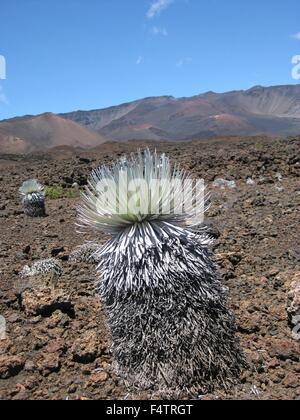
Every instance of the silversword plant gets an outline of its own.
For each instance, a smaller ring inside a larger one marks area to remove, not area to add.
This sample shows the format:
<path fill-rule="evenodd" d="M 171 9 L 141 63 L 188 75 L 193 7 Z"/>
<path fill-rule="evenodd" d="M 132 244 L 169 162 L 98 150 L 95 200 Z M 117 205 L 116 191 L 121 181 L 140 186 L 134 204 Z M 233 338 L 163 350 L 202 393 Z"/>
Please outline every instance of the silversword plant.
<path fill-rule="evenodd" d="M 102 232 L 111 234 L 111 239 L 97 250 L 99 279 L 98 288 L 105 305 L 108 323 L 113 343 L 114 366 L 118 374 L 132 387 L 162 391 L 194 389 L 204 392 L 218 386 L 228 386 L 236 381 L 244 361 L 235 335 L 236 329 L 234 317 L 227 307 L 226 292 L 220 281 L 210 248 L 212 240 L 203 226 L 203 218 L 198 210 L 205 211 L 208 206 L 208 198 L 203 188 L 199 190 L 188 181 L 188 174 L 176 167 L 172 168 L 168 157 L 147 151 L 124 158 L 111 167 L 100 167 L 93 172 L 79 208 L 79 226 L 93 229 L 95 233 Z M 178 184 L 187 186 L 183 194 Z M 194 197 L 188 202 L 186 197 Z M 115 212 L 115 204 L 119 211 Z"/>
<path fill-rule="evenodd" d="M 32 180 L 28 180 L 23 183 L 19 190 L 22 197 L 22 202 L 25 214 L 31 217 L 41 217 L 45 216 L 45 195 L 44 188 L 37 180 L 33 179 Z"/>
<path fill-rule="evenodd" d="M 58 276 L 62 275 L 62 267 L 61 263 L 58 259 L 52 258 L 48 259 L 41 260 L 34 262 L 32 266 L 30 267 L 27 265 L 21 270 L 20 275 L 23 278 L 29 277 L 40 276 L 51 274 Z"/>
<path fill-rule="evenodd" d="M 97 251 L 99 250 L 100 246 L 101 245 L 92 242 L 88 242 L 84 244 L 75 248 L 71 253 L 69 257 L 69 261 L 73 263 L 82 263 L 80 262 L 95 264 L 99 263 L 99 261 L 97 258 Z"/>

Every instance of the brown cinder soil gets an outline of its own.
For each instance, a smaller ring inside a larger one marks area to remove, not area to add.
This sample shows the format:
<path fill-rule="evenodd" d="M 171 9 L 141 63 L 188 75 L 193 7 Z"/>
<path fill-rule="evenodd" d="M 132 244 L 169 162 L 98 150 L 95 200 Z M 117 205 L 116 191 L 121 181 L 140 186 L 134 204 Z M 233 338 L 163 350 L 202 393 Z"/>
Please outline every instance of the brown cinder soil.
<path fill-rule="evenodd" d="M 145 143 L 140 142 L 104 145 L 92 151 L 72 153 L 61 149 L 47 155 L 26 157 L 0 157 L 0 315 L 5 318 L 7 327 L 6 339 L 0 341 L 0 399 L 106 399 L 151 398 L 146 394 L 131 394 L 111 370 L 110 340 L 106 330 L 103 309 L 94 289 L 95 265 L 69 262 L 68 257 L 73 249 L 88 239 L 102 242 L 105 238 L 88 236 L 76 233 L 75 227 L 77 198 L 47 199 L 47 218 L 31 219 L 23 215 L 17 190 L 24 180 L 35 177 L 47 185 L 60 185 L 67 189 L 75 182 L 83 186 L 90 171 L 104 162 L 108 163 L 125 152 L 134 151 Z M 300 139 L 245 139 L 241 138 L 206 142 L 174 143 L 156 143 L 156 148 L 167 153 L 195 176 L 204 178 L 212 194 L 212 205 L 206 219 L 220 235 L 214 247 L 224 284 L 228 287 L 231 306 L 236 315 L 240 340 L 249 365 L 242 375 L 240 384 L 228 391 L 216 390 L 213 394 L 193 397 L 207 399 L 300 399 L 300 342 L 293 339 L 286 310 L 290 285 L 300 276 L 300 234 L 299 230 L 300 200 Z M 51 278 L 31 279 L 29 284 L 20 279 L 19 273 L 24 266 L 52 255 L 61 260 L 63 274 L 56 282 Z M 236 189 L 213 188 L 212 183 L 217 177 L 236 181 Z M 252 178 L 256 185 L 247 185 L 247 178 Z M 181 398 L 192 398 L 188 393 Z"/>

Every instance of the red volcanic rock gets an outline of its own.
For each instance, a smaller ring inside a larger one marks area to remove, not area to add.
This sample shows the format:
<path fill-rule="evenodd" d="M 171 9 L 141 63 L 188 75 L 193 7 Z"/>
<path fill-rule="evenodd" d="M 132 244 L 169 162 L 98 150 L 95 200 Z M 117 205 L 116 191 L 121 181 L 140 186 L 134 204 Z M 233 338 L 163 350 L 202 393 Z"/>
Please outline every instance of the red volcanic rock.
<path fill-rule="evenodd" d="M 23 358 L 19 356 L 0 355 L 0 379 L 7 379 L 13 376 L 15 376 L 23 369 L 25 362 Z"/>

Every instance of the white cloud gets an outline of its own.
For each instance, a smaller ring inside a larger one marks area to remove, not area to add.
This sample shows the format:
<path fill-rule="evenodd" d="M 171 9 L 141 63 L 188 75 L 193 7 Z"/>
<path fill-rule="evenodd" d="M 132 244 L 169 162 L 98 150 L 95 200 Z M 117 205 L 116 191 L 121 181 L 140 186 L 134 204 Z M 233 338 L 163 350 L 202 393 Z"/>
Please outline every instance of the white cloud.
<path fill-rule="evenodd" d="M 146 15 L 148 19 L 152 19 L 158 15 L 164 10 L 172 4 L 174 0 L 154 0 L 151 5 Z"/>
<path fill-rule="evenodd" d="M 151 32 L 153 35 L 157 35 L 168 36 L 168 32 L 166 28 L 164 27 L 160 28 L 156 26 L 154 26 L 151 31 Z"/>
<path fill-rule="evenodd" d="M 0 79 L 6 79 L 6 60 L 4 56 L 0 55 Z"/>
<path fill-rule="evenodd" d="M 185 57 L 183 58 L 182 58 L 176 62 L 176 66 L 179 67 L 183 67 L 184 65 L 189 63 L 192 62 L 192 58 L 190 57 Z"/>
<path fill-rule="evenodd" d="M 143 56 L 139 56 L 137 60 L 136 61 L 136 65 L 141 65 L 143 63 L 144 59 L 144 57 Z"/>
<path fill-rule="evenodd" d="M 292 37 L 293 38 L 297 40 L 300 40 L 300 32 L 293 34 Z"/>

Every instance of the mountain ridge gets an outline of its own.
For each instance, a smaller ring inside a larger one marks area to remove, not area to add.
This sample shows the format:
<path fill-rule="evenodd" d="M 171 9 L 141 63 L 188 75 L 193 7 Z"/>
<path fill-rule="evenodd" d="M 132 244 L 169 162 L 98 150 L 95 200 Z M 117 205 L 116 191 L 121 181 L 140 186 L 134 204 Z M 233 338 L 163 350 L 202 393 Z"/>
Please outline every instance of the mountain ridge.
<path fill-rule="evenodd" d="M 149 140 L 184 140 L 225 135 L 295 135 L 300 133 L 300 85 L 280 85 L 271 87 L 255 86 L 247 90 L 234 90 L 229 92 L 219 93 L 209 91 L 190 97 L 177 98 L 170 96 L 149 97 L 142 99 L 103 109 L 87 111 L 76 111 L 69 113 L 59 114 L 64 118 L 70 119 L 101 134 L 114 140 L 144 139 Z M 281 119 L 290 117 L 291 121 Z"/>
<path fill-rule="evenodd" d="M 30 152 L 38 150 L 47 150 L 54 147 L 65 146 L 86 148 L 95 147 L 109 140 L 118 141 L 138 140 L 179 141 L 209 139 L 215 137 L 238 136 L 262 136 L 278 137 L 295 136 L 300 134 L 300 85 L 282 85 L 266 87 L 258 85 L 246 90 L 236 90 L 220 93 L 210 91 L 189 97 L 176 98 L 170 95 L 148 97 L 106 108 L 87 111 L 81 110 L 61 114 L 46 113 L 35 116 L 29 115 L 0 121 L 0 152 Z"/>

